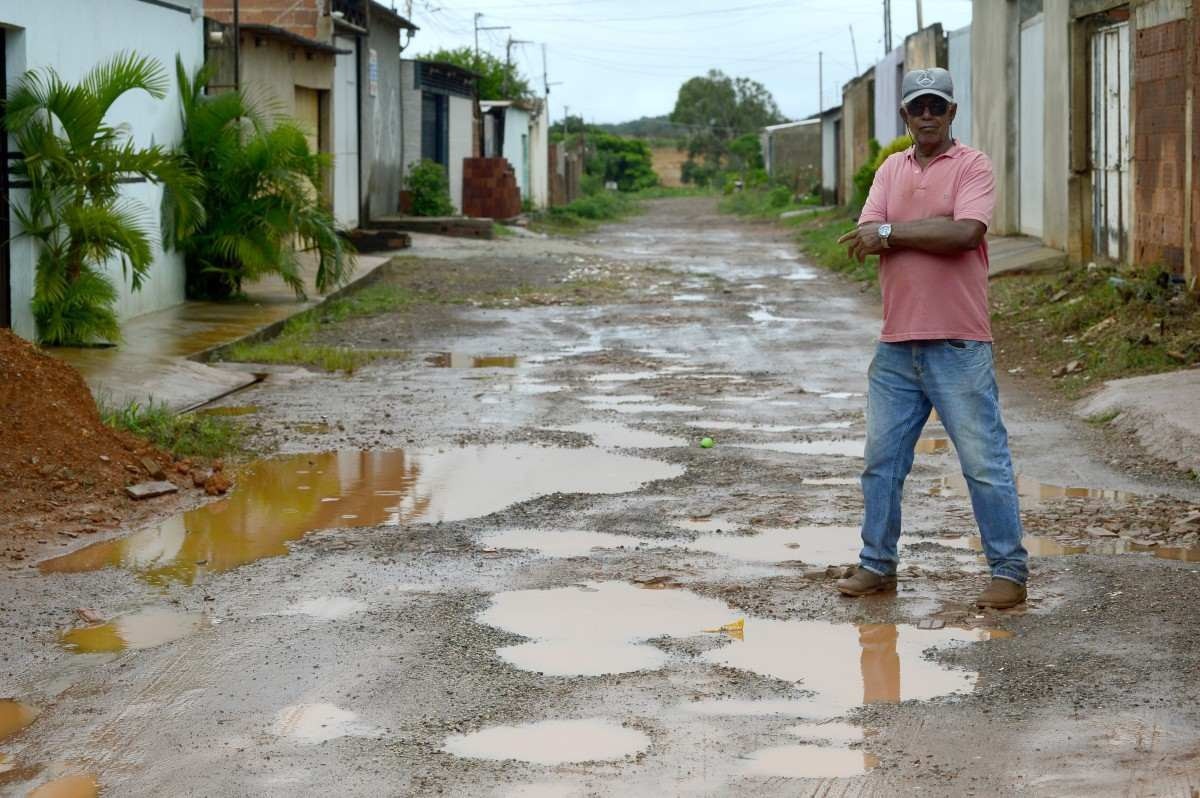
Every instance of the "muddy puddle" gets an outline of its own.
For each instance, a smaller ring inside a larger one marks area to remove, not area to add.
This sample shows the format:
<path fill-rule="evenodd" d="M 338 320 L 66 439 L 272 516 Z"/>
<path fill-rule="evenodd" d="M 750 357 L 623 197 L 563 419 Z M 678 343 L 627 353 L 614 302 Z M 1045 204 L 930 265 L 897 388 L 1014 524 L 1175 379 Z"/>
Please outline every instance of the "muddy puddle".
<path fill-rule="evenodd" d="M 588 435 L 596 446 L 603 448 L 659 448 L 680 447 L 688 445 L 688 440 L 647 430 L 638 429 L 613 422 L 592 421 L 578 423 L 574 425 L 552 428 L 557 431 L 574 432 Z"/>
<path fill-rule="evenodd" d="M 12 737 L 34 722 L 40 714 L 40 710 L 35 707 L 13 699 L 0 699 L 0 742 Z"/>
<path fill-rule="evenodd" d="M 459 757 L 495 760 L 517 760 L 544 765 L 616 760 L 642 752 L 649 747 L 650 739 L 645 733 L 606 719 L 549 720 L 529 724 L 491 727 L 469 734 L 452 736 L 447 739 L 442 750 Z"/>
<path fill-rule="evenodd" d="M 700 406 L 672 403 L 638 403 L 634 404 L 615 404 L 610 408 L 618 413 L 627 414 L 658 413 L 686 413 L 697 412 L 701 410 Z"/>
<path fill-rule="evenodd" d="M 457 352 L 440 352 L 428 355 L 425 359 L 425 364 L 437 368 L 468 369 L 501 368 L 516 368 L 520 361 L 516 355 L 476 355 Z"/>
<path fill-rule="evenodd" d="M 677 528 L 703 533 L 732 532 L 740 530 L 742 525 L 721 518 L 701 517 L 689 517 L 691 518 L 675 519 L 670 523 Z"/>
<path fill-rule="evenodd" d="M 382 737 L 382 730 L 362 721 L 356 713 L 329 703 L 309 703 L 290 706 L 280 711 L 276 717 L 272 730 L 276 736 L 290 738 L 306 744 L 317 744 L 344 737 Z"/>
<path fill-rule="evenodd" d="M 89 775 L 81 774 L 61 777 L 45 783 L 29 792 L 26 798 L 94 798 L 100 795 L 100 787 L 96 777 Z"/>
<path fill-rule="evenodd" d="M 186 637 L 201 628 L 205 623 L 204 615 L 197 613 L 186 613 L 163 608 L 147 608 L 142 610 L 120 616 L 106 623 L 74 628 L 63 632 L 60 637 L 61 644 L 74 653 L 113 653 L 128 650 L 138 650 L 154 648 Z"/>
<path fill-rule="evenodd" d="M 820 621 L 784 621 L 747 617 L 740 635 L 722 634 L 727 644 L 698 655 L 699 660 L 794 684 L 797 694 L 784 702 L 795 716 L 817 719 L 832 718 L 865 703 L 925 699 L 973 689 L 977 674 L 947 668 L 924 657 L 928 648 L 988 639 L 986 631 L 953 629 L 925 630 L 890 624 L 838 624 Z M 551 676 L 594 676 L 663 668 L 671 657 L 651 641 L 661 637 L 689 638 L 743 616 L 722 602 L 683 590 L 646 591 L 622 582 L 601 582 L 547 590 L 524 590 L 496 594 L 490 606 L 477 617 L 480 622 L 526 637 L 529 641 L 498 649 L 498 655 L 512 666 Z"/>
<path fill-rule="evenodd" d="M 75 573 L 117 566 L 135 571 L 152 583 L 176 581 L 191 584 L 204 573 L 225 571 L 264 558 L 288 554 L 288 544 L 317 529 L 457 521 L 491 514 L 505 507 L 552 493 L 616 494 L 636 490 L 650 481 L 676 478 L 685 472 L 682 466 L 624 455 L 597 448 L 570 449 L 529 445 L 510 445 L 427 450 L 349 451 L 296 455 L 260 461 L 239 474 L 231 496 L 119 539 L 102 542 L 40 564 L 42 573 Z"/>
<path fill-rule="evenodd" d="M 344 596 L 323 596 L 301 601 L 278 613 L 282 616 L 303 616 L 330 621 L 341 620 L 365 611 L 368 607 L 367 603 Z"/>
<path fill-rule="evenodd" d="M 1028 476 L 1017 475 L 1017 488 L 1022 504 L 1028 505 L 1065 499 L 1088 499 L 1118 503 L 1128 502 L 1134 498 L 1136 494 L 1124 491 L 1081 486 L 1063 486 L 1043 482 Z M 969 497 L 966 479 L 957 473 L 934 481 L 928 491 L 932 495 L 951 497 Z"/>
<path fill-rule="evenodd" d="M 749 535 L 706 534 L 685 545 L 690 550 L 697 550 L 745 561 L 775 563 L 795 561 L 821 566 L 856 562 L 861 544 L 859 526 L 812 526 L 783 529 L 763 529 Z"/>
<path fill-rule="evenodd" d="M 549 557 L 572 557 L 585 556 L 597 549 L 634 549 L 657 544 L 631 537 L 608 533 L 577 530 L 510 529 L 484 534 L 479 538 L 479 545 L 485 549 L 527 550 Z"/>
<path fill-rule="evenodd" d="M 1054 557 L 1087 554 L 1102 555 L 1153 554 L 1156 558 L 1189 562 L 1200 562 L 1200 547 L 1175 547 L 1164 545 L 1151 545 L 1126 538 L 1114 537 L 1093 540 L 1064 542 L 1052 538 L 1026 535 L 1021 541 L 1032 557 Z M 956 545 L 982 553 L 982 542 L 978 535 L 955 539 L 945 545 Z"/>

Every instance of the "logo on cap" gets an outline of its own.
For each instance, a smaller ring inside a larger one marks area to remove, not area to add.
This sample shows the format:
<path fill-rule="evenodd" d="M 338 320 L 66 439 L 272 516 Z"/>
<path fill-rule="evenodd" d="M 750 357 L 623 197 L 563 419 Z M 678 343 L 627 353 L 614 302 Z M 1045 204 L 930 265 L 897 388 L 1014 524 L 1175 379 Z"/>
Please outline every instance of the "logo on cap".
<path fill-rule="evenodd" d="M 932 74 L 928 71 L 923 71 L 920 77 L 917 78 L 916 83 L 923 87 L 928 87 L 932 85 L 936 82 Z"/>

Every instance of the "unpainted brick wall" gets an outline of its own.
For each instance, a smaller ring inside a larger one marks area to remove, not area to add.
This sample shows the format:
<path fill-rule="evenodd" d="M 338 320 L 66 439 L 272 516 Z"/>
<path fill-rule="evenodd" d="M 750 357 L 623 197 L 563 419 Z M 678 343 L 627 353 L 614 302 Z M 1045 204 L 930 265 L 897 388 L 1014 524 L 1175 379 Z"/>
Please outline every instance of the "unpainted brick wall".
<path fill-rule="evenodd" d="M 807 193 L 821 181 L 821 125 L 818 123 L 781 129 L 770 132 L 771 162 L 771 178 L 786 181 L 796 192 Z"/>
<path fill-rule="evenodd" d="M 477 218 L 508 219 L 521 214 L 521 197 L 513 167 L 505 158 L 463 158 L 463 213 L 467 216 Z"/>
<path fill-rule="evenodd" d="M 310 39 L 316 39 L 318 32 L 318 23 L 325 0 L 240 0 L 239 5 L 239 24 L 250 24 L 271 25 Z M 206 16 L 228 24 L 233 22 L 233 0 L 205 0 L 204 11 Z"/>
<path fill-rule="evenodd" d="M 1185 105 L 1187 57 L 1187 21 L 1181 20 L 1136 31 L 1133 76 L 1135 185 L 1134 262 L 1142 264 L 1164 264 L 1176 273 L 1182 273 L 1184 265 L 1184 218 Z"/>

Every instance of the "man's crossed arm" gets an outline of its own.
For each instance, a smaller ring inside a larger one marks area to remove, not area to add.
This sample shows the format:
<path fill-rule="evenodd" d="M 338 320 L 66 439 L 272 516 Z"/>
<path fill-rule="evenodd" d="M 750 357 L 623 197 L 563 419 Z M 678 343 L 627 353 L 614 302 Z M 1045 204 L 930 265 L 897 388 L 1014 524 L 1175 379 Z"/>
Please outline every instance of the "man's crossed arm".
<path fill-rule="evenodd" d="M 987 228 L 983 223 L 973 219 L 955 220 L 949 217 L 933 217 L 925 220 L 893 223 L 887 249 L 914 249 L 937 254 L 951 254 L 976 248 L 983 240 Z M 886 251 L 878 234 L 879 222 L 865 222 L 838 239 L 838 243 L 848 243 L 848 254 L 861 262 L 868 256 Z"/>

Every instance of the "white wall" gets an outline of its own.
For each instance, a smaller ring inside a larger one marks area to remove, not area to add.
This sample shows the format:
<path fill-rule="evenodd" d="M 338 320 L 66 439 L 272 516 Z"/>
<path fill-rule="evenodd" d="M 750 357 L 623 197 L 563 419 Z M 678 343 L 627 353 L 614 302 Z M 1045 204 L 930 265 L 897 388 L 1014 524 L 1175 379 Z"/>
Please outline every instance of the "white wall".
<path fill-rule="evenodd" d="M 972 126 L 971 25 L 948 33 L 948 63 L 954 86 L 954 97 L 958 107 L 952 131 L 954 137 L 962 144 L 972 146 Z"/>
<path fill-rule="evenodd" d="M 838 183 L 837 142 L 836 137 L 838 117 L 830 115 L 822 118 L 822 162 L 821 183 L 824 190 L 832 194 L 836 194 Z"/>
<path fill-rule="evenodd" d="M 875 66 L 874 99 L 875 138 L 881 146 L 887 146 L 892 140 L 906 132 L 899 114 L 900 99 L 899 94 L 899 84 L 900 72 L 903 67 L 905 48 L 901 45 L 893 50 Z"/>
<path fill-rule="evenodd" d="M 358 107 L 359 100 L 357 55 L 358 37 L 338 35 L 334 39 L 334 44 L 339 49 L 351 51 L 336 55 L 332 96 L 333 110 L 333 210 L 338 222 L 347 228 L 354 229 L 359 223 L 358 149 L 359 145 Z"/>
<path fill-rule="evenodd" d="M 535 207 L 542 208 L 549 206 L 549 167 L 548 163 L 549 151 L 549 112 L 547 107 L 543 104 L 539 112 L 531 118 L 530 139 L 530 156 L 531 198 Z"/>
<path fill-rule="evenodd" d="M 158 59 L 168 76 L 168 95 L 159 101 L 142 92 L 129 93 L 112 107 L 107 122 L 127 125 L 137 145 L 160 144 L 170 146 L 180 141 L 181 127 L 174 65 L 177 52 L 190 72 L 203 61 L 203 26 L 199 2 L 172 0 L 181 7 L 197 9 L 193 15 L 134 0 L 38 0 L 34 2 L 0 2 L 0 27 L 7 28 L 7 71 L 11 82 L 27 69 L 51 66 L 66 80 L 76 82 L 97 63 L 125 49 Z M 133 293 L 117 262 L 110 265 L 109 272 L 120 293 L 116 309 L 122 320 L 177 304 L 184 300 L 184 268 L 181 254 L 159 252 L 141 292 Z M 35 252 L 32 241 L 22 236 L 11 243 L 12 271 L 13 331 L 29 339 L 36 333 L 30 305 L 33 293 Z M 154 238 L 159 236 L 161 189 L 149 184 L 140 183 L 124 186 L 123 195 L 144 205 Z M 22 190 L 12 191 L 13 202 L 22 202 Z M 19 234 L 19 226 L 14 219 L 12 234 Z"/>
<path fill-rule="evenodd" d="M 503 154 L 514 170 L 522 200 L 530 198 L 530 182 L 527 177 L 525 154 L 522 144 L 522 135 L 528 140 L 530 133 L 530 114 L 524 110 L 510 105 L 506 110 L 504 116 L 505 121 Z"/>
<path fill-rule="evenodd" d="M 449 96 L 448 144 L 449 176 L 451 198 L 457 212 L 462 213 L 463 187 L 463 158 L 472 157 L 474 128 L 473 99 L 456 96 Z"/>

